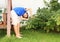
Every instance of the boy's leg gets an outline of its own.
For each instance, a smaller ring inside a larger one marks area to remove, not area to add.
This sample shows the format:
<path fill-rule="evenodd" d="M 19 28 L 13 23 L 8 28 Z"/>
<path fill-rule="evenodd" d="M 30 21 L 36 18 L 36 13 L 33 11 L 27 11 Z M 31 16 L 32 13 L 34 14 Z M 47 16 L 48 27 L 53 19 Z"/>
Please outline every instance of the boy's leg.
<path fill-rule="evenodd" d="M 18 31 L 18 35 L 21 36 L 22 36 L 21 33 L 20 29 L 21 31 L 20 24 L 19 22 L 18 25 L 18 29 L 17 27 Z"/>
<path fill-rule="evenodd" d="M 16 35 L 17 37 L 18 35 L 18 29 L 17 31 L 18 26 L 16 25 L 14 25 L 14 31 Z"/>
<path fill-rule="evenodd" d="M 19 29 L 19 25 L 17 24 L 18 25 L 14 25 L 14 30 L 17 38 L 23 38 L 20 36 Z"/>
<path fill-rule="evenodd" d="M 19 25 L 18 27 L 19 20 L 18 16 L 13 9 L 11 12 L 12 23 L 14 26 L 14 31 L 16 35 L 17 38 L 22 38 L 18 36 L 19 34 Z"/>
<path fill-rule="evenodd" d="M 18 26 L 17 31 L 18 29 L 18 34 L 20 37 L 20 23 L 18 23 L 17 26 Z"/>
<path fill-rule="evenodd" d="M 19 15 L 18 20 L 18 25 L 17 23 L 18 29 L 17 27 L 19 36 L 21 36 L 21 30 L 20 32 L 21 27 L 20 29 L 20 24 L 21 20 Z"/>

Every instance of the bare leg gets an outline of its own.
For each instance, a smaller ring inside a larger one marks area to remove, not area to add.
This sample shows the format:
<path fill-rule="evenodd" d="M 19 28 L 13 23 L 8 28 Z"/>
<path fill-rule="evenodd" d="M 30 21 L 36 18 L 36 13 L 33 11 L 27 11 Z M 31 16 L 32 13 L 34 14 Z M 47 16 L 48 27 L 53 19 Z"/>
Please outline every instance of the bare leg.
<path fill-rule="evenodd" d="M 18 23 L 18 29 L 17 27 L 19 37 L 20 35 L 20 23 Z"/>
<path fill-rule="evenodd" d="M 18 33 L 18 29 L 17 31 L 18 26 L 16 25 L 14 25 L 14 31 L 17 37 Z"/>
<path fill-rule="evenodd" d="M 17 38 L 23 38 L 20 36 L 19 29 L 20 25 L 18 24 L 14 26 L 14 30 Z"/>

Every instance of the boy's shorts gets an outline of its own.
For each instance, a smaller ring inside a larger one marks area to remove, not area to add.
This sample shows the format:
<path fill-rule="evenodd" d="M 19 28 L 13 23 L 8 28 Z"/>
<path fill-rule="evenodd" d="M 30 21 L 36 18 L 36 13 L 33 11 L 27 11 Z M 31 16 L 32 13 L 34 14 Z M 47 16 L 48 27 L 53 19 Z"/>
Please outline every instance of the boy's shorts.
<path fill-rule="evenodd" d="M 21 19 L 20 21 L 20 16 L 17 15 L 13 9 L 11 12 L 11 13 L 12 25 L 18 25 L 16 24 L 20 23 Z"/>

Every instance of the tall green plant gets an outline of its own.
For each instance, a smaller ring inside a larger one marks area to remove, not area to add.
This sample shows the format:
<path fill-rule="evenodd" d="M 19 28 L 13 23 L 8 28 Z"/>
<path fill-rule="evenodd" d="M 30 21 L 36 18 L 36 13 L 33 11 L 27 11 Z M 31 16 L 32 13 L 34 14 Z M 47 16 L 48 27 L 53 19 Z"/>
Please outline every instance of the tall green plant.
<path fill-rule="evenodd" d="M 51 11 L 56 11 L 60 9 L 60 3 L 58 3 L 58 0 L 50 0 L 50 3 L 49 3 L 44 0 L 44 2 L 48 9 L 48 6 Z"/>
<path fill-rule="evenodd" d="M 60 31 L 60 5 L 59 5 L 60 3 L 58 3 L 58 0 L 52 0 L 50 1 L 50 4 L 47 3 L 48 5 L 47 6 L 49 6 L 47 8 L 42 8 L 41 10 L 39 7 L 35 15 L 35 14 L 33 19 L 30 18 L 27 23 L 27 26 L 26 26 L 27 29 L 35 28 L 34 29 L 43 29 L 43 30 L 46 30 L 46 32 L 49 32 L 50 30 L 54 30 L 54 31 L 56 30 L 56 31 Z M 49 7 L 49 8 L 48 8 Z"/>

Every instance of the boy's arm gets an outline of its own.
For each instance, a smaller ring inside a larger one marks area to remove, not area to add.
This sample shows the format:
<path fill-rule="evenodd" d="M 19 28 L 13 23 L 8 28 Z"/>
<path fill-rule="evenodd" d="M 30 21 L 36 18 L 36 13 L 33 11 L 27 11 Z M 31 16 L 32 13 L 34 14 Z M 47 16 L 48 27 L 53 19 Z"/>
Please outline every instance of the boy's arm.
<path fill-rule="evenodd" d="M 32 19 L 33 16 L 32 15 L 32 10 L 33 9 L 29 8 L 30 9 L 26 8 L 27 12 L 28 10 Z"/>
<path fill-rule="evenodd" d="M 29 20 L 25 18 L 24 18 L 21 16 L 20 18 L 23 20 Z"/>

